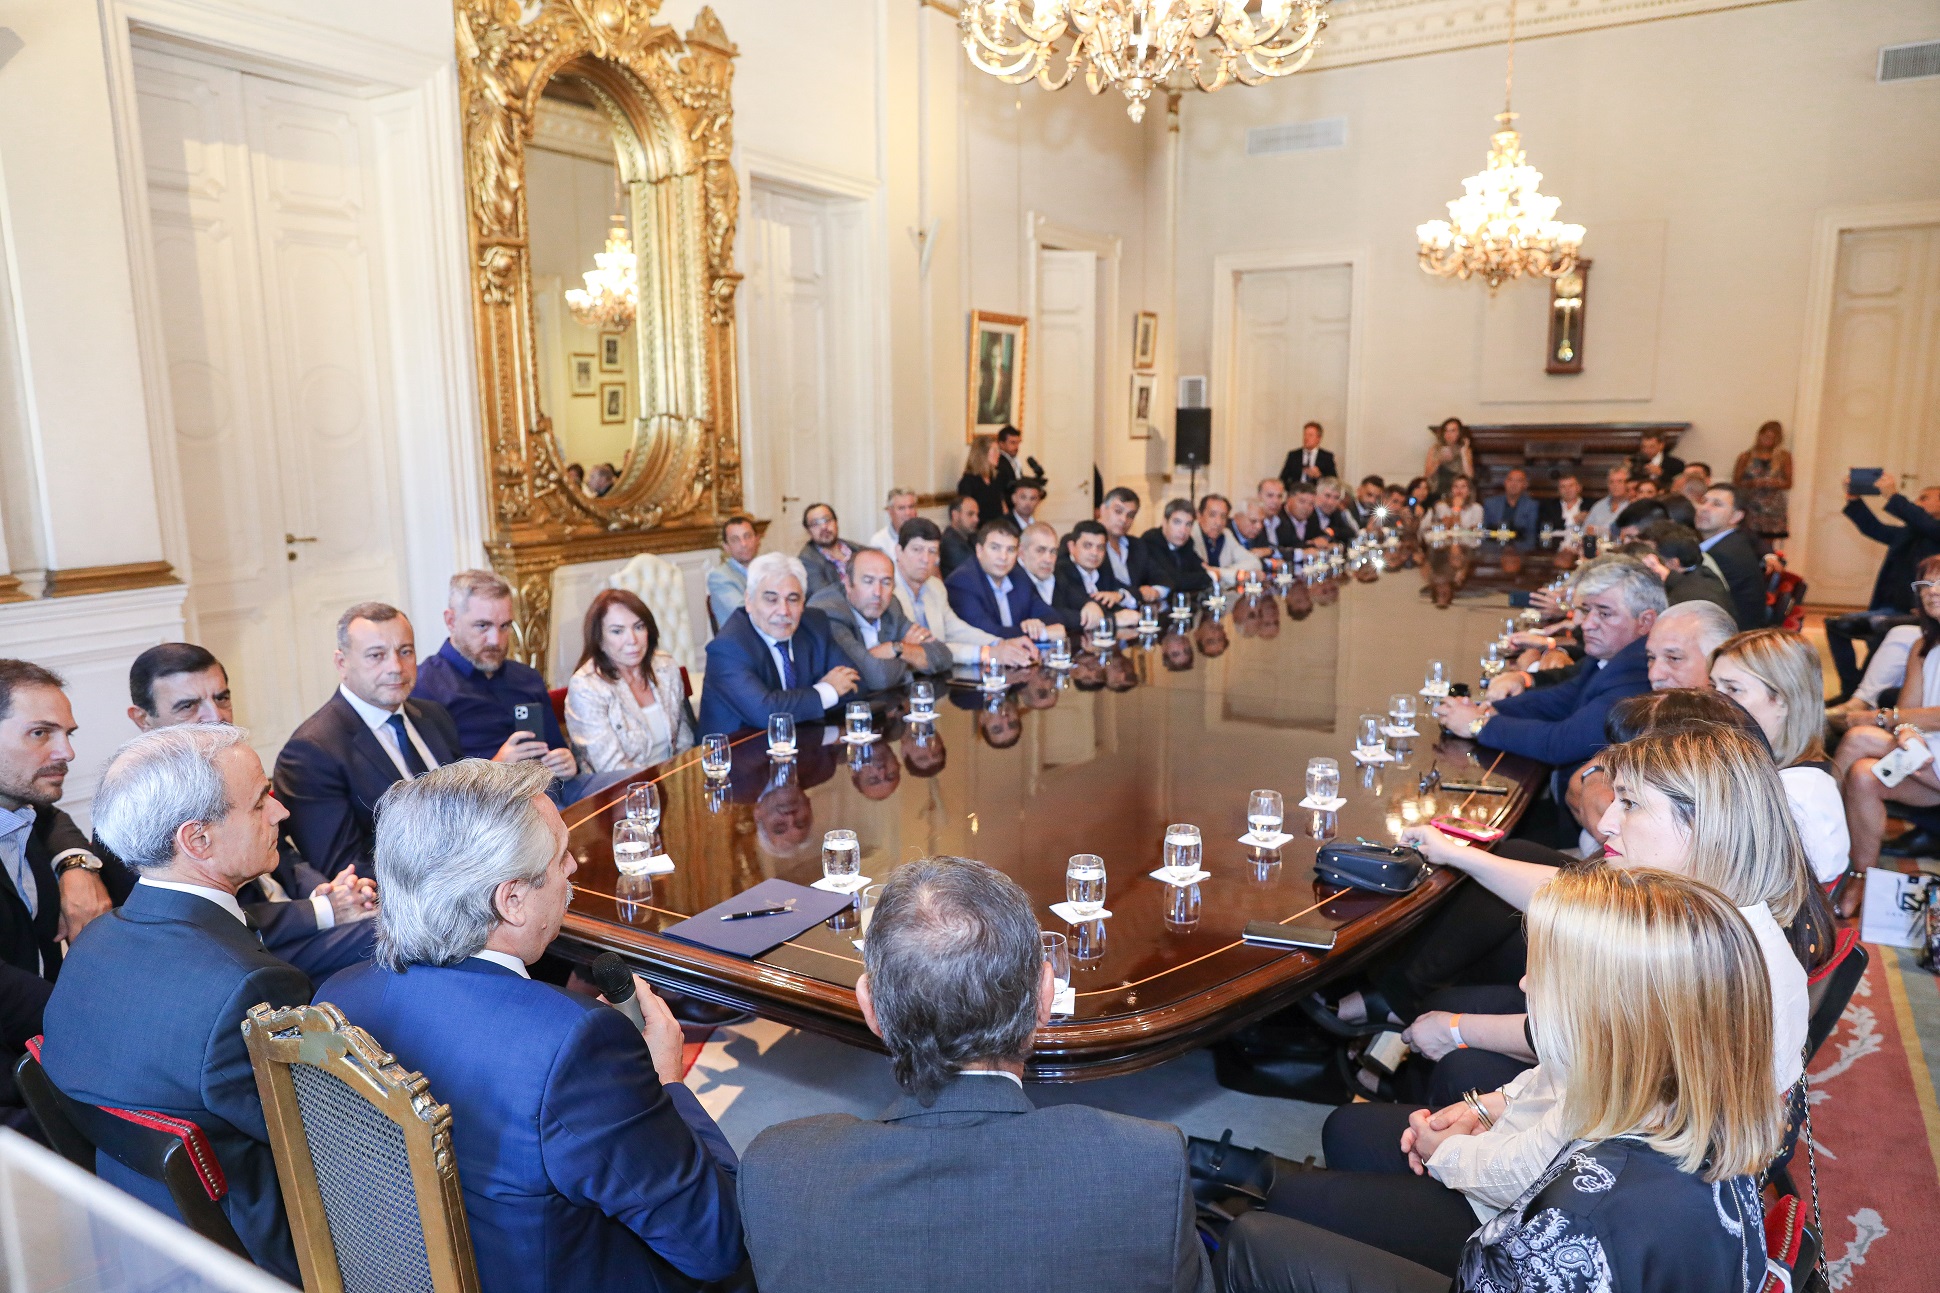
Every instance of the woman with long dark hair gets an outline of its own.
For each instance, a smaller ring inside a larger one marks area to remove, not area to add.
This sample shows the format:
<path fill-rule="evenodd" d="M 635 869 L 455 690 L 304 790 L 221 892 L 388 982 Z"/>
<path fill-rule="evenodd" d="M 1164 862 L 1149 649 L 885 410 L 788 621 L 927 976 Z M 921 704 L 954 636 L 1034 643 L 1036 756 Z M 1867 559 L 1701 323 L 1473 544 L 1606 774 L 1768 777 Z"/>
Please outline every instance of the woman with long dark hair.
<path fill-rule="evenodd" d="M 695 745 L 694 722 L 688 709 L 679 666 L 670 654 L 659 650 L 660 634 L 652 612 L 638 596 L 624 589 L 605 589 L 595 597 L 584 620 L 584 649 L 567 689 L 566 724 L 570 741 L 583 764 L 600 773 L 653 766 Z"/>

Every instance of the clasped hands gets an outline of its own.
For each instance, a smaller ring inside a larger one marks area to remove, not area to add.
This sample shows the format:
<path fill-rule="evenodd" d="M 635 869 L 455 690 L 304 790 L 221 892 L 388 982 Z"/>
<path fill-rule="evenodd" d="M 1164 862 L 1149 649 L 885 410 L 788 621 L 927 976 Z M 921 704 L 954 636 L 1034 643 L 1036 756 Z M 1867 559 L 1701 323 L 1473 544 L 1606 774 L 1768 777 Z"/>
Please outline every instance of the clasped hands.
<path fill-rule="evenodd" d="M 1480 1115 L 1464 1100 L 1438 1111 L 1418 1110 L 1410 1115 L 1409 1126 L 1400 1138 L 1400 1148 L 1406 1154 L 1411 1170 L 1418 1175 L 1426 1175 L 1426 1166 L 1440 1146 L 1451 1137 L 1476 1135 L 1484 1129 Z M 1492 1119 L 1501 1119 L 1507 1101 L 1498 1091 L 1480 1094 L 1479 1099 Z"/>
<path fill-rule="evenodd" d="M 1465 697 L 1448 697 L 1436 703 L 1433 712 L 1436 718 L 1450 734 L 1462 737 L 1473 737 L 1484 719 L 1492 713 L 1492 707 Z"/>

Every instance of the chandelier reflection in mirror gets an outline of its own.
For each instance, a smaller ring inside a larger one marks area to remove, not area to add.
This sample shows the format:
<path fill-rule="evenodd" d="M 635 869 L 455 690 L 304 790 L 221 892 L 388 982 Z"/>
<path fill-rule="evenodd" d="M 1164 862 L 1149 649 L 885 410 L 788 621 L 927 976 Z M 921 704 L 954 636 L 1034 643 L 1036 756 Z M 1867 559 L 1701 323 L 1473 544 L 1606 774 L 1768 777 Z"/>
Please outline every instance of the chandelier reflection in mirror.
<path fill-rule="evenodd" d="M 1540 194 L 1541 173 L 1528 165 L 1514 123 L 1518 116 L 1511 109 L 1516 8 L 1512 0 L 1509 19 L 1508 61 L 1504 111 L 1496 116 L 1499 128 L 1492 136 L 1486 170 L 1463 181 L 1465 194 L 1447 205 L 1451 219 L 1430 221 L 1417 227 L 1420 266 L 1430 274 L 1458 279 L 1483 278 L 1492 292 L 1504 281 L 1525 275 L 1558 278 L 1575 267 L 1585 227 L 1555 220 L 1561 199 Z"/>
<path fill-rule="evenodd" d="M 570 313 L 582 326 L 602 331 L 623 332 L 634 322 L 637 310 L 636 258 L 622 217 L 617 215 L 607 237 L 605 251 L 593 254 L 596 268 L 583 274 L 584 289 L 567 289 L 564 294 Z"/>
<path fill-rule="evenodd" d="M 1127 97 L 1130 120 L 1141 122 L 1149 96 L 1180 74 L 1203 91 L 1214 92 L 1233 80 L 1252 86 L 1299 71 L 1313 57 L 1317 35 L 1326 22 L 1326 5 L 1318 0 L 1257 0 L 1257 16 L 1246 11 L 1256 0 L 966 0 L 959 13 L 963 43 L 973 65 L 1011 84 L 1034 79 L 1048 91 L 1063 88 L 1082 68 L 1086 85 L 1094 95 L 1114 85 Z M 1072 39 L 1060 73 L 1052 72 L 1052 57 L 1066 35 Z M 1200 43 L 1211 36 L 1218 42 L 1202 53 Z"/>

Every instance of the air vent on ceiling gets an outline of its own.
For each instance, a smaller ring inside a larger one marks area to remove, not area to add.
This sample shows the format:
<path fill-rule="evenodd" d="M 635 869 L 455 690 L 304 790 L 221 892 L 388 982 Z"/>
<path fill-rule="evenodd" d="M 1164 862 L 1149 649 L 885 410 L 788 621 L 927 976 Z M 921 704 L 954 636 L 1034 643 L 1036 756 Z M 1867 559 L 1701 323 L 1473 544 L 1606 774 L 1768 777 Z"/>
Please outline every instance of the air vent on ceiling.
<path fill-rule="evenodd" d="M 1247 131 L 1246 150 L 1248 156 L 1261 156 L 1340 149 L 1346 146 L 1347 120 L 1344 116 L 1253 128 Z"/>
<path fill-rule="evenodd" d="M 1178 379 L 1178 407 L 1182 409 L 1197 409 L 1205 407 L 1207 378 L 1202 376 L 1183 376 Z"/>
<path fill-rule="evenodd" d="M 1940 40 L 1881 47 L 1879 53 L 1877 78 L 1880 83 L 1940 76 Z"/>

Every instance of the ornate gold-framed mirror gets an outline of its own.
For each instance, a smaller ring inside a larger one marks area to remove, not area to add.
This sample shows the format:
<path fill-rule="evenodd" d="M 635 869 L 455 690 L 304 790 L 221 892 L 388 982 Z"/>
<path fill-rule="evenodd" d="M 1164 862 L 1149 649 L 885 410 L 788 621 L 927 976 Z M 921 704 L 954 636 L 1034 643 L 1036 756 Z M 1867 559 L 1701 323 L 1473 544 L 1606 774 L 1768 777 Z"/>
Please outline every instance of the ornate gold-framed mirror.
<path fill-rule="evenodd" d="M 516 590 L 520 657 L 542 662 L 550 638 L 551 575 L 561 565 L 711 546 L 721 519 L 742 507 L 735 368 L 733 247 L 740 193 L 730 162 L 732 61 L 738 52 L 710 8 L 702 8 L 686 36 L 653 21 L 661 0 L 456 0 L 458 54 L 491 562 Z"/>

